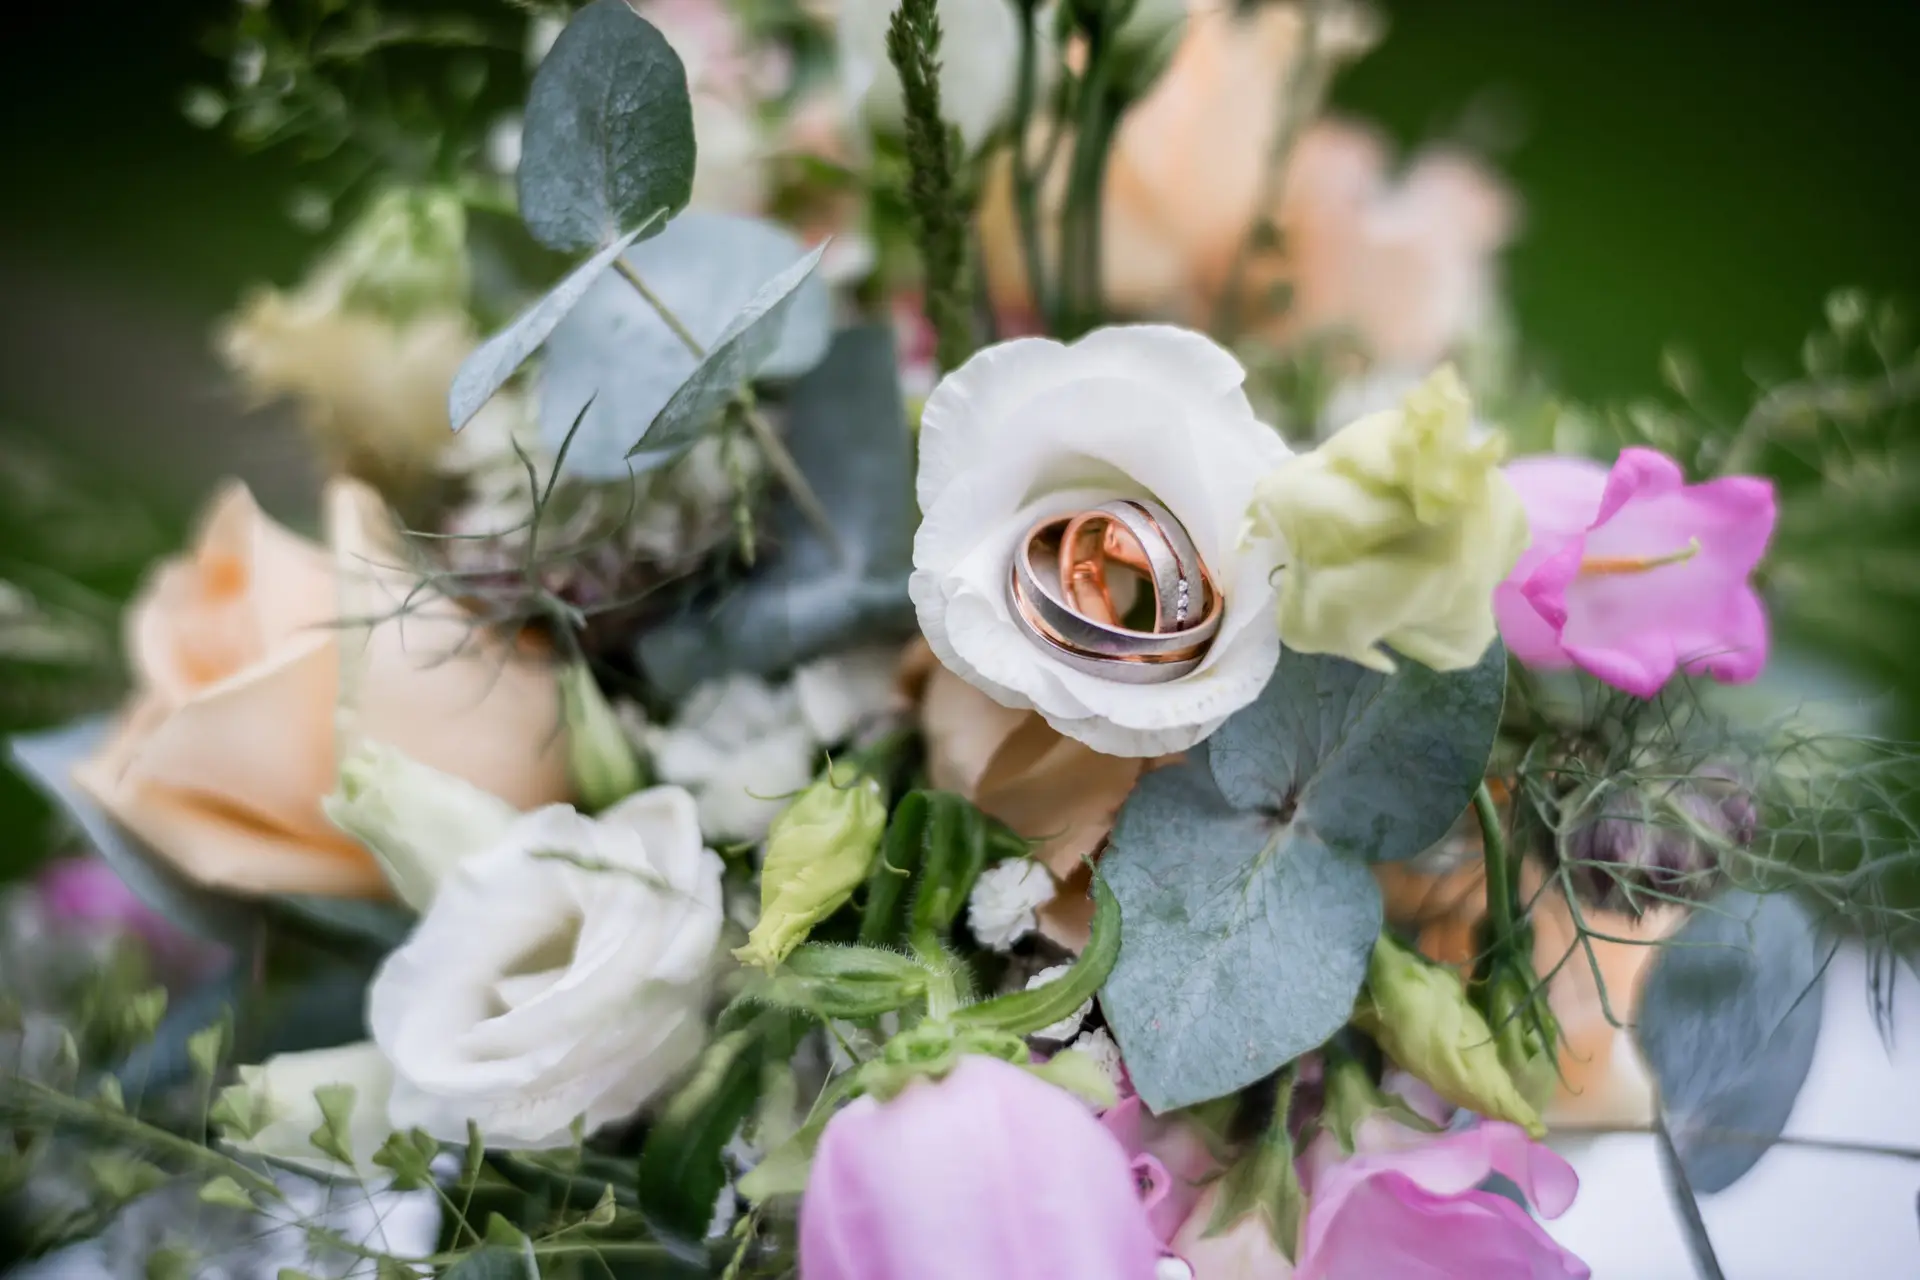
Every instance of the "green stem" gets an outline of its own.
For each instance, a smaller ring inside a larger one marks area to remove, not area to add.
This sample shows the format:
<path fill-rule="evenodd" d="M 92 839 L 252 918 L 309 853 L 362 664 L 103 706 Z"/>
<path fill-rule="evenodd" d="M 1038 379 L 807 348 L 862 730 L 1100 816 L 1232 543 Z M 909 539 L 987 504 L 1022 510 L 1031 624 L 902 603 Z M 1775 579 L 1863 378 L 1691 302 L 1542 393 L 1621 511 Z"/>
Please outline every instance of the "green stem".
<path fill-rule="evenodd" d="M 1509 946 L 1516 933 L 1517 867 L 1511 857 L 1499 813 L 1488 786 L 1483 779 L 1474 794 L 1473 806 L 1482 832 L 1488 914 L 1493 945 L 1503 950 Z"/>
<path fill-rule="evenodd" d="M 825 508 L 805 478 L 798 465 L 759 408 L 751 388 L 743 385 L 735 391 L 730 408 L 739 415 L 778 479 L 793 498 L 794 502 L 837 559 L 844 560 L 844 548 Z M 615 270 L 636 290 L 697 361 L 706 358 L 707 349 L 623 257 L 614 258 Z"/>
<path fill-rule="evenodd" d="M 1022 0 L 1018 8 L 1022 23 L 1020 57 L 1013 122 L 1013 174 L 1014 196 L 1032 307 L 1049 332 L 1056 322 L 1039 232 L 1038 177 L 1030 164 L 1029 141 L 1036 93 L 1037 57 L 1035 31 L 1036 0 Z"/>
<path fill-rule="evenodd" d="M 1078 124 L 1070 166 L 1061 237 L 1061 312 L 1066 337 L 1075 337 L 1098 325 L 1103 312 L 1100 237 L 1100 211 L 1107 145 L 1111 66 L 1108 37 L 1097 25 L 1088 29 L 1087 65 L 1078 100 Z"/>

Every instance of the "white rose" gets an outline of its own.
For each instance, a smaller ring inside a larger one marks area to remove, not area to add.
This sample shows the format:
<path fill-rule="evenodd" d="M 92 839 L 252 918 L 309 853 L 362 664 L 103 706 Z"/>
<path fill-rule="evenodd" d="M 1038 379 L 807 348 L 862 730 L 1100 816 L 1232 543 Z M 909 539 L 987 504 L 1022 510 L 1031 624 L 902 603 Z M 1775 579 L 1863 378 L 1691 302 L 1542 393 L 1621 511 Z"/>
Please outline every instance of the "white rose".
<path fill-rule="evenodd" d="M 446 876 L 410 939 L 387 958 L 369 989 L 368 1020 L 375 1040 L 394 1068 L 389 1117 L 396 1128 L 418 1127 L 443 1140 L 463 1141 L 469 1119 L 498 1147 L 537 1148 L 571 1144 L 570 1125 L 583 1117 L 588 1132 L 634 1113 L 692 1063 L 707 1036 L 704 1017 L 722 925 L 721 861 L 702 844 L 693 799 L 678 787 L 657 787 L 631 797 L 594 821 L 562 805 L 521 816 L 494 847 L 465 858 Z"/>
<path fill-rule="evenodd" d="M 922 631 L 943 664 L 1008 708 L 1036 710 L 1058 731 L 1108 755 L 1142 757 L 1186 750 L 1259 695 L 1280 653 L 1270 578 L 1283 557 L 1277 539 L 1242 540 L 1242 517 L 1257 480 L 1291 455 L 1279 435 L 1256 419 L 1241 387 L 1246 373 L 1233 356 L 1203 335 L 1165 325 L 1103 328 L 1070 345 L 1029 337 L 986 348 L 944 379 L 929 398 L 922 419 L 917 495 L 924 518 L 916 536 L 910 589 Z M 1198 669 L 1163 684 L 1128 685 L 1075 670 L 1044 654 L 1017 624 L 1005 597 L 1008 566 L 1016 546 L 1036 522 L 1125 496 L 1152 496 L 1186 527 L 1226 600 L 1222 626 Z"/>
<path fill-rule="evenodd" d="M 700 827 L 710 839 L 758 842 L 795 792 L 812 782 L 817 744 L 792 687 L 776 687 L 754 675 L 736 674 L 703 683 L 692 692 L 667 728 L 649 730 L 647 743 L 657 777 L 663 781 L 692 789 L 697 795 Z"/>

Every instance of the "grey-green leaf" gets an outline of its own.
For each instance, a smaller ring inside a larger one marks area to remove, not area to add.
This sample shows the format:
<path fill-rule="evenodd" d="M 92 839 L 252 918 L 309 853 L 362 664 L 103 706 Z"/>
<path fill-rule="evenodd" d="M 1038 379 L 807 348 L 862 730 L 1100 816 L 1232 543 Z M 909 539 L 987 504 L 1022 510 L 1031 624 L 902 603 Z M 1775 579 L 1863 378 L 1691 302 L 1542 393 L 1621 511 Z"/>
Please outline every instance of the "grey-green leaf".
<path fill-rule="evenodd" d="M 1147 773 L 1123 809 L 1100 867 L 1123 911 L 1120 959 L 1100 998 L 1140 1097 L 1157 1113 L 1229 1094 L 1323 1043 L 1348 1020 L 1381 924 L 1380 890 L 1364 862 L 1339 854 L 1298 825 L 1288 826 L 1267 813 L 1232 808 L 1215 783 L 1202 750 L 1184 763 Z"/>
<path fill-rule="evenodd" d="M 764 283 L 707 349 L 706 354 L 674 391 L 626 456 L 638 470 L 648 470 L 671 463 L 685 452 L 741 388 L 747 384 L 774 353 L 800 289 L 820 261 L 826 246 L 822 244 Z"/>
<path fill-rule="evenodd" d="M 71 777 L 74 767 L 97 752 L 107 741 L 113 728 L 105 716 L 76 721 L 58 729 L 14 737 L 9 744 L 12 763 L 70 816 L 129 888 L 148 906 L 179 927 L 212 940 L 241 945 L 253 937 L 258 916 L 253 905 L 215 892 L 187 879 L 80 790 Z"/>
<path fill-rule="evenodd" d="M 554 451 L 572 430 L 565 464 L 570 474 L 597 479 L 618 479 L 629 474 L 627 451 L 701 361 L 629 280 L 609 275 L 600 278 L 548 341 L 540 379 L 540 415 L 546 443 Z M 728 326 L 770 279 L 806 254 L 806 246 L 789 231 L 771 222 L 730 214 L 690 211 L 621 256 L 624 262 L 704 350 L 715 347 Z M 822 360 L 832 335 L 832 300 L 826 283 L 811 277 L 796 291 L 772 352 L 750 375 L 757 380 L 789 379 L 803 374 Z"/>
<path fill-rule="evenodd" d="M 696 153 L 691 106 L 683 63 L 664 37 L 622 0 L 596 0 L 575 14 L 535 73 L 526 108 L 518 188 L 521 217 L 537 240 L 556 250 L 577 251 L 604 246 L 656 210 L 679 211 L 690 199 Z"/>
<path fill-rule="evenodd" d="M 1468 804 L 1485 771 L 1500 720 L 1506 680 L 1506 651 L 1496 641 L 1474 668 L 1442 674 L 1408 661 L 1393 675 L 1380 675 L 1338 657 L 1284 652 L 1272 680 L 1255 703 L 1230 718 L 1207 743 L 1214 776 L 1230 805 L 1287 815 L 1291 825 L 1343 854 L 1375 863 L 1413 857 L 1442 838 Z"/>
<path fill-rule="evenodd" d="M 649 679 L 667 693 L 681 694 L 703 679 L 733 670 L 774 673 L 853 639 L 911 627 L 911 608 L 906 592 L 915 523 L 912 443 L 899 390 L 891 332 L 881 325 L 840 332 L 824 362 L 794 386 L 785 406 L 786 441 L 802 473 L 832 517 L 843 554 L 826 545 L 791 502 L 783 497 L 768 520 L 771 551 L 760 570 L 743 579 L 709 607 L 693 608 L 642 635 L 639 653 Z"/>
<path fill-rule="evenodd" d="M 507 327 L 485 341 L 464 360 L 450 385 L 448 401 L 449 421 L 455 431 L 462 429 L 535 351 L 543 345 L 617 256 L 656 222 L 652 222 L 625 234 L 569 273 L 560 283 L 516 317 Z"/>
<path fill-rule="evenodd" d="M 1733 1185 L 1753 1167 L 1785 1126 L 1810 1067 L 1821 1024 L 1823 973 L 1830 951 L 1820 940 L 1807 910 L 1789 895 L 1730 891 L 1696 912 L 1656 959 L 1642 992 L 1636 1038 L 1657 1081 L 1665 1122 L 1687 1183 L 1699 1194 L 1711 1194 Z"/>

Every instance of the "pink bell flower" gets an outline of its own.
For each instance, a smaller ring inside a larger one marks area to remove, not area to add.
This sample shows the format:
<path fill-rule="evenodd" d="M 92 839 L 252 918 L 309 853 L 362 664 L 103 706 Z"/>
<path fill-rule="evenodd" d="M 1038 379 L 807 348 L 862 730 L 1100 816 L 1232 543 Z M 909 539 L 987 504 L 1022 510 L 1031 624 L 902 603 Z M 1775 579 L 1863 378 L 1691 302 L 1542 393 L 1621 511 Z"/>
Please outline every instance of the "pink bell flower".
<path fill-rule="evenodd" d="M 1207 1183 L 1221 1170 L 1200 1134 L 1180 1120 L 1156 1118 L 1135 1095 L 1129 1094 L 1101 1115 L 1100 1122 L 1121 1144 L 1129 1156 L 1135 1185 L 1157 1240 L 1168 1244 L 1191 1215 Z"/>
<path fill-rule="evenodd" d="M 1544 1217 L 1557 1217 L 1573 1203 L 1579 1180 L 1570 1165 L 1514 1124 L 1488 1121 L 1469 1129 L 1428 1136 L 1392 1123 L 1363 1125 L 1357 1153 L 1341 1160 L 1329 1134 L 1317 1143 L 1306 1159 L 1309 1201 L 1294 1280 L 1358 1280 L 1369 1277 L 1394 1277 L 1398 1280 L 1587 1280 L 1590 1268 L 1555 1242 L 1524 1208 L 1499 1194 L 1478 1189 L 1492 1172 L 1508 1177 Z"/>
<path fill-rule="evenodd" d="M 832 1118 L 822 1135 L 800 1210 L 800 1280 L 1153 1280 L 1161 1248 L 1137 1194 L 1127 1152 L 1076 1097 L 1008 1063 L 976 1055 L 965 1057 L 944 1080 L 915 1082 L 887 1103 L 860 1097 Z"/>
<path fill-rule="evenodd" d="M 1495 595 L 1495 616 L 1508 650 L 1528 667 L 1547 670 L 1575 667 L 1635 696 L 1652 697 L 1682 668 L 1733 684 L 1753 680 L 1765 665 L 1768 649 L 1768 619 L 1749 578 L 1766 548 L 1778 515 L 1773 487 L 1764 479 L 1741 476 L 1688 485 L 1677 462 L 1654 450 L 1628 447 L 1610 469 L 1586 459 L 1550 455 L 1521 459 L 1504 469 L 1526 508 L 1532 542 Z"/>

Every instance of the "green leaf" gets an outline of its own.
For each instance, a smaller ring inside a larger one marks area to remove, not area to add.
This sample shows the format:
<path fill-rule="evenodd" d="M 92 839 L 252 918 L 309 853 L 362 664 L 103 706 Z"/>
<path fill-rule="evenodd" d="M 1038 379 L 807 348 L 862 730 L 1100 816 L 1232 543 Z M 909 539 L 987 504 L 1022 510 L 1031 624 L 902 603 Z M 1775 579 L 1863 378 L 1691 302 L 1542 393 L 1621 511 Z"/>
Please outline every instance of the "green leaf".
<path fill-rule="evenodd" d="M 1368 863 L 1408 858 L 1439 841 L 1467 806 L 1484 773 L 1504 702 L 1506 654 L 1496 643 L 1471 670 L 1440 674 L 1410 662 L 1385 676 L 1339 658 L 1285 652 L 1259 699 L 1231 717 L 1184 765 L 1147 775 L 1123 809 L 1103 868 L 1127 920 L 1119 960 L 1101 1000 L 1142 1098 L 1156 1111 L 1224 1096 L 1316 1047 L 1347 1021 L 1378 935 L 1382 906 Z"/>
<path fill-rule="evenodd" d="M 596 0 L 575 14 L 536 71 L 526 105 L 518 189 L 520 214 L 536 240 L 556 250 L 577 251 L 608 244 L 654 210 L 679 211 L 691 197 L 696 147 L 685 69 L 666 39 L 622 0 Z"/>
<path fill-rule="evenodd" d="M 1207 767 L 1206 751 L 1196 751 L 1187 762 L 1147 773 L 1123 809 L 1101 866 L 1126 921 L 1117 964 L 1100 998 L 1140 1097 L 1157 1113 L 1233 1093 L 1324 1042 L 1348 1020 L 1380 927 L 1382 907 L 1378 887 L 1367 865 L 1264 813 L 1229 807 Z"/>
<path fill-rule="evenodd" d="M 1496 641 L 1473 669 L 1442 674 L 1408 661 L 1393 675 L 1382 675 L 1336 657 L 1283 652 L 1274 676 L 1257 702 L 1230 718 L 1207 742 L 1213 775 L 1228 803 L 1237 809 L 1269 811 L 1286 817 L 1288 826 L 1343 854 L 1375 863 L 1411 858 L 1439 841 L 1467 806 L 1483 778 L 1501 716 L 1506 678 L 1506 654 Z"/>
<path fill-rule="evenodd" d="M 201 1078 L 210 1081 L 217 1077 L 228 1043 L 228 1023 L 223 1019 L 190 1034 L 187 1044 L 188 1058 Z"/>
<path fill-rule="evenodd" d="M 610 264 L 656 221 L 652 221 L 625 234 L 573 270 L 554 287 L 468 355 L 456 373 L 448 392 L 449 421 L 455 432 L 463 428 L 536 350 L 545 344 Z"/>
<path fill-rule="evenodd" d="M 1657 1083 L 1666 1126 L 1686 1184 L 1702 1195 L 1724 1190 L 1745 1175 L 1782 1132 L 1811 1064 L 1821 1024 L 1823 974 L 1828 955 L 1805 908 L 1791 896 L 1730 891 L 1696 912 L 1662 950 L 1644 982 L 1636 1034 Z"/>
<path fill-rule="evenodd" d="M 569 473 L 595 479 L 625 478 L 634 464 L 628 461 L 636 424 L 650 424 L 701 362 L 684 340 L 627 278 L 601 276 L 547 342 L 539 382 L 541 423 L 546 444 L 555 451 L 572 431 L 564 465 Z M 761 287 L 807 253 L 807 246 L 790 231 L 772 222 L 731 214 L 691 211 L 669 223 L 664 231 L 623 253 L 622 260 L 703 350 L 713 350 L 731 321 L 750 304 Z M 770 354 L 748 374 L 754 380 L 791 379 L 807 372 L 825 356 L 832 336 L 832 297 L 826 283 L 811 275 L 795 292 Z"/>
<path fill-rule="evenodd" d="M 116 1203 L 123 1203 L 155 1190 L 170 1181 L 170 1175 L 147 1161 L 117 1152 L 107 1152 L 90 1156 L 86 1165 L 90 1179 L 103 1196 Z"/>
<path fill-rule="evenodd" d="M 431 1163 L 439 1154 L 440 1142 L 418 1128 L 409 1131 L 392 1133 L 372 1157 L 372 1164 L 392 1171 L 394 1175 L 393 1187 L 400 1190 L 414 1190 L 432 1185 Z"/>
<path fill-rule="evenodd" d="M 357 1094 L 355 1086 L 341 1083 L 331 1083 L 316 1087 L 313 1095 L 323 1117 L 322 1124 L 309 1135 L 309 1141 L 315 1149 L 349 1167 L 356 1164 L 351 1142 L 351 1120 Z"/>
<path fill-rule="evenodd" d="M 248 1212 L 254 1209 L 253 1201 L 244 1189 L 230 1177 L 221 1174 L 200 1187 L 197 1198 L 202 1202 Z"/>
<path fill-rule="evenodd" d="M 155 1034 L 166 1012 L 169 995 L 164 987 L 153 987 L 140 992 L 131 997 L 120 1011 L 124 1029 L 129 1039 L 139 1043 L 150 1040 Z"/>
<path fill-rule="evenodd" d="M 244 945 L 254 936 L 257 913 L 252 904 L 222 895 L 192 882 L 115 821 L 72 781 L 72 768 L 102 749 L 114 729 L 109 718 L 102 716 L 76 721 L 57 729 L 12 738 L 9 744 L 11 763 L 74 821 L 133 893 L 149 907 L 185 931 L 231 945 Z"/>
<path fill-rule="evenodd" d="M 144 1268 L 145 1280 L 190 1280 L 194 1273 L 194 1264 L 199 1260 L 196 1254 L 185 1245 L 171 1244 L 158 1247 L 148 1255 Z"/>
<path fill-rule="evenodd" d="M 660 1112 L 649 1132 L 637 1168 L 637 1192 L 650 1217 L 687 1240 L 702 1239 L 727 1178 L 721 1151 L 751 1113 L 759 1096 L 763 1067 L 770 1057 L 785 1060 L 804 1024 L 784 1014 L 764 1015 L 748 1026 L 719 1037 L 704 1052 L 696 1070 Z"/>
<path fill-rule="evenodd" d="M 841 555 L 823 541 L 792 502 L 783 496 L 770 517 L 769 543 L 780 550 L 716 601 L 699 603 L 641 636 L 640 657 L 650 679 L 666 694 L 683 693 L 703 679 L 739 669 L 764 674 L 781 671 L 850 639 L 911 629 L 912 611 L 906 592 L 915 524 L 912 441 L 899 388 L 891 331 L 881 325 L 838 333 L 824 362 L 793 386 L 786 405 L 786 442 L 807 482 L 833 517 Z"/>
<path fill-rule="evenodd" d="M 640 470 L 650 470 L 674 461 L 687 450 L 768 361 L 778 347 L 801 288 L 818 265 L 826 247 L 824 242 L 763 283 L 727 324 L 686 378 L 676 387 L 639 439 L 630 446 L 625 458 Z"/>

